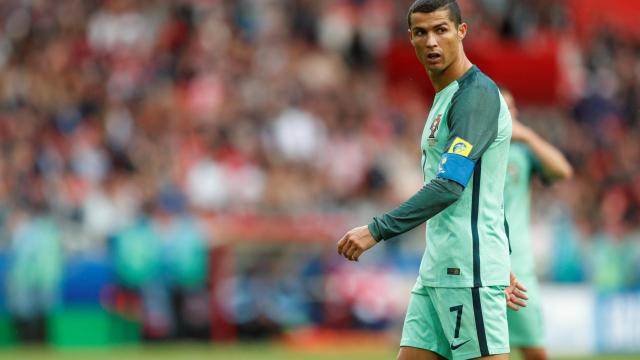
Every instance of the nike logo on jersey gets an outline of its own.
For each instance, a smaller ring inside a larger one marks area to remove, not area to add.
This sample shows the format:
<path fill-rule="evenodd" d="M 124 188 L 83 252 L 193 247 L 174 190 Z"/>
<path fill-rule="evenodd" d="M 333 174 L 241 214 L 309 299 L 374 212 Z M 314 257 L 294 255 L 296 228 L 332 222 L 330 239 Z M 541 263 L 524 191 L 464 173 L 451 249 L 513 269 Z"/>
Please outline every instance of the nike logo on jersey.
<path fill-rule="evenodd" d="M 459 344 L 454 345 L 452 342 L 451 346 L 451 350 L 453 351 L 459 348 L 469 342 L 471 340 L 467 340 Z"/>

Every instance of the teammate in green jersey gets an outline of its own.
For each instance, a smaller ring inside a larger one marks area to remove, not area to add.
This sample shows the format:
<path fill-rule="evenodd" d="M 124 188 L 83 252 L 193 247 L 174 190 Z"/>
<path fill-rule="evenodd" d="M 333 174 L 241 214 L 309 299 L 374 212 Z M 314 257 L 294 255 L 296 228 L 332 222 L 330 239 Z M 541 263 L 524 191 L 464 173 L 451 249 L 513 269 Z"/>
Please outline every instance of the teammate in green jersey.
<path fill-rule="evenodd" d="M 399 359 L 459 359 L 486 358 L 507 359 L 509 351 L 506 304 L 515 309 L 524 305 L 524 289 L 510 273 L 509 245 L 503 203 L 503 195 L 512 127 L 509 110 L 495 83 L 474 66 L 465 55 L 462 42 L 467 32 L 467 25 L 462 22 L 458 4 L 453 0 L 416 0 L 409 10 L 408 19 L 410 40 L 437 93 L 426 122 L 421 144 L 424 185 L 415 195 L 395 209 L 374 219 L 369 225 L 351 229 L 338 243 L 338 253 L 355 262 L 362 253 L 382 240 L 386 240 L 408 231 L 428 220 L 427 233 L 427 246 L 412 293 L 403 330 Z"/>
<path fill-rule="evenodd" d="M 529 301 L 526 308 L 518 312 L 508 311 L 507 315 L 509 326 L 510 345 L 521 350 L 526 360 L 547 360 L 543 342 L 542 312 L 529 235 L 531 180 L 535 174 L 546 183 L 572 177 L 573 169 L 562 153 L 529 128 L 521 124 L 518 120 L 518 111 L 513 96 L 509 91 L 502 89 L 502 93 L 510 110 L 513 121 L 512 143 L 510 148 L 508 168 L 505 184 L 505 210 L 509 226 L 513 230 L 510 234 L 511 252 L 511 268 L 517 278 L 528 286 Z"/>

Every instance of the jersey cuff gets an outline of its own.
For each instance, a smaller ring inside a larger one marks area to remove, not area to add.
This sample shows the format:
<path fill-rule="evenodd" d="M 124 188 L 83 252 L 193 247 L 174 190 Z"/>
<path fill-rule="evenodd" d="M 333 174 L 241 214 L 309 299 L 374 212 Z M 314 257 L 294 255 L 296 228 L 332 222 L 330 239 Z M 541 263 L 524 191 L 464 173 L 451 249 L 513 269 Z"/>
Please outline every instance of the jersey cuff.
<path fill-rule="evenodd" d="M 370 233 L 376 242 L 379 242 L 384 239 L 382 239 L 382 234 L 381 236 L 375 217 L 372 223 L 368 224 L 368 229 Z"/>
<path fill-rule="evenodd" d="M 455 182 L 464 187 L 466 187 L 473 173 L 475 166 L 475 162 L 467 157 L 458 154 L 450 153 L 445 153 L 441 158 L 437 176 L 439 178 L 450 180 Z"/>

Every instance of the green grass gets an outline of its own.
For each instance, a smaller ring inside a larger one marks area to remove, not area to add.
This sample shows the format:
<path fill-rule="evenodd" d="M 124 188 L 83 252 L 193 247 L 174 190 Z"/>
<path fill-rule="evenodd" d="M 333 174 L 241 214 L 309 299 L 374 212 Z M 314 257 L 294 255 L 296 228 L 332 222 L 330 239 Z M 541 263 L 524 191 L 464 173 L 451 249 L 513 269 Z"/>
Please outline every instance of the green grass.
<path fill-rule="evenodd" d="M 220 359 L 231 360 L 284 360 L 288 359 L 313 360 L 365 360 L 383 360 L 395 359 L 396 349 L 388 347 L 377 349 L 362 349 L 352 348 L 347 350 L 336 348 L 308 351 L 287 348 L 270 344 L 205 345 L 197 344 L 172 344 L 170 345 L 151 345 L 136 347 L 127 347 L 111 349 L 79 350 L 67 350 L 63 351 L 44 348 L 24 348 L 0 349 L 0 359 L 41 360 L 86 360 L 90 359 L 105 360 L 167 360 L 171 359 L 190 360 Z M 639 359 L 635 356 L 609 356 L 582 358 L 551 358 L 555 360 L 624 360 Z M 512 359 L 520 359 L 515 355 Z"/>
<path fill-rule="evenodd" d="M 395 349 L 385 349 L 380 351 L 370 350 L 352 350 L 342 351 L 338 349 L 332 349 L 308 351 L 292 349 L 268 344 L 209 345 L 191 344 L 173 345 L 151 345 L 136 347 L 127 347 L 108 349 L 57 350 L 44 348 L 28 348 L 0 349 L 0 359 L 38 360 L 42 359 L 51 360 L 84 360 L 88 359 L 105 360 L 179 360 L 209 360 L 213 359 L 236 360 L 284 360 L 288 359 L 317 360 L 347 359 L 352 360 L 366 360 L 390 359 L 395 358 Z"/>

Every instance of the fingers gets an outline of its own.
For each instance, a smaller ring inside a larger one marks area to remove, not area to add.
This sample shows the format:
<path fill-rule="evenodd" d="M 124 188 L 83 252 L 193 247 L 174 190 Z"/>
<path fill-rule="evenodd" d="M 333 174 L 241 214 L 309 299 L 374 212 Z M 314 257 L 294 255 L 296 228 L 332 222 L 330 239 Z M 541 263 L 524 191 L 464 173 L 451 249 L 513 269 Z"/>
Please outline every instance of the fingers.
<path fill-rule="evenodd" d="M 528 291 L 526 287 L 522 284 L 519 282 L 517 282 L 516 285 L 516 289 L 520 290 L 525 292 Z"/>
<path fill-rule="evenodd" d="M 365 250 L 360 248 L 357 248 L 353 255 L 352 254 L 353 261 L 358 261 L 360 256 L 364 253 Z"/>
<path fill-rule="evenodd" d="M 514 288 L 511 294 L 517 298 L 525 300 L 528 300 L 528 297 L 525 293 L 521 292 L 519 288 Z"/>
<path fill-rule="evenodd" d="M 528 296 L 523 292 L 527 291 L 526 287 L 518 281 L 514 273 L 512 271 L 510 274 L 510 285 L 505 291 L 507 299 L 507 306 L 513 310 L 518 311 L 520 307 L 526 307 L 526 303 L 525 300 L 528 300 Z"/>
<path fill-rule="evenodd" d="M 339 240 L 337 247 L 337 250 L 339 255 L 344 257 L 348 260 L 353 261 L 358 261 L 359 256 L 365 251 L 357 244 L 349 233 L 348 233 Z"/>
<path fill-rule="evenodd" d="M 347 244 L 348 234 L 345 234 L 338 242 L 337 248 L 338 252 L 338 254 L 342 256 L 344 253 L 345 247 Z"/>
<path fill-rule="evenodd" d="M 512 294 L 511 294 L 509 298 L 508 304 L 509 303 L 511 303 L 516 305 L 520 307 L 525 307 L 527 306 L 525 301 L 524 300 L 517 297 L 516 295 Z"/>
<path fill-rule="evenodd" d="M 362 226 L 353 229 L 345 234 L 339 241 L 337 246 L 338 254 L 346 258 L 351 261 L 358 261 L 359 257 L 366 251 L 372 247 L 377 243 L 366 226 Z"/>
<path fill-rule="evenodd" d="M 508 307 L 515 311 L 520 311 L 518 310 L 522 307 L 526 307 L 526 305 L 522 300 L 518 300 L 515 296 L 511 295 L 507 295 L 507 297 L 506 302 Z"/>
<path fill-rule="evenodd" d="M 350 253 L 349 253 L 347 258 L 352 261 L 356 261 L 356 263 L 359 259 L 359 258 L 365 250 L 361 248 L 362 247 L 355 245 L 352 249 L 354 250 Z"/>
<path fill-rule="evenodd" d="M 519 282 L 517 278 L 513 272 L 511 272 L 510 275 L 510 288 L 516 288 L 522 291 L 527 291 L 527 289 L 523 284 Z"/>
<path fill-rule="evenodd" d="M 354 242 L 350 242 L 350 244 L 348 248 L 344 253 L 344 257 L 351 261 L 357 261 L 359 257 L 362 252 L 362 249 L 355 243 Z"/>
<path fill-rule="evenodd" d="M 508 301 L 507 304 L 507 306 L 511 309 L 515 311 L 519 311 L 520 307 L 519 306 L 512 303 Z"/>
<path fill-rule="evenodd" d="M 526 287 L 516 280 L 514 284 L 510 287 L 510 293 L 520 299 L 528 300 L 528 296 L 523 292 L 527 291 Z"/>
<path fill-rule="evenodd" d="M 508 307 L 517 312 L 521 307 L 527 307 L 525 300 L 529 300 L 528 299 L 527 295 L 522 292 L 527 290 L 520 284 L 516 281 L 512 281 L 512 285 L 505 289 L 506 301 Z"/>
<path fill-rule="evenodd" d="M 351 260 L 352 256 L 355 251 L 355 243 L 354 245 L 352 241 L 349 241 L 347 245 L 346 244 L 345 249 L 343 252 L 343 256 L 348 259 Z"/>

